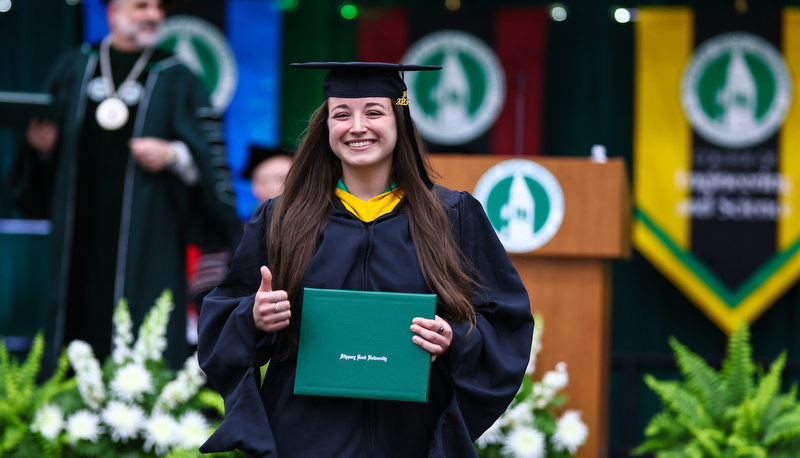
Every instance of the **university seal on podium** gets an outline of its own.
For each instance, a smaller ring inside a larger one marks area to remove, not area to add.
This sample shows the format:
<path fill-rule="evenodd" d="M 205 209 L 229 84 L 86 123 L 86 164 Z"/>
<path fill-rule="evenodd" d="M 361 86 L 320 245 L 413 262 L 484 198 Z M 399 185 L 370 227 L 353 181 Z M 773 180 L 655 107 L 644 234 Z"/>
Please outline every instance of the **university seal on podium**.
<path fill-rule="evenodd" d="M 473 194 L 482 204 L 500 240 L 509 253 L 523 253 L 535 250 L 548 243 L 558 231 L 563 220 L 565 206 L 563 191 L 558 181 L 548 169 L 533 161 L 522 159 L 513 159 L 499 163 L 487 170 L 477 183 Z"/>

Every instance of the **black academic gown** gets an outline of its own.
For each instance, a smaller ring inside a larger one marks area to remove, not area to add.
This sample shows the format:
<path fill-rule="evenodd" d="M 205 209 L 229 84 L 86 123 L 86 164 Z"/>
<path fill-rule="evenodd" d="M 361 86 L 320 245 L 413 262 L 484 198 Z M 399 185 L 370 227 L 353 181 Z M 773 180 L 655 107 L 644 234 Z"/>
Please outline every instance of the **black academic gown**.
<path fill-rule="evenodd" d="M 251 218 L 225 281 L 205 299 L 200 316 L 199 362 L 204 371 L 225 399 L 226 415 L 222 424 L 201 450 L 206 452 L 239 449 L 259 457 L 467 457 L 476 455 L 472 443 L 502 414 L 518 391 L 530 354 L 533 325 L 527 292 L 479 203 L 469 193 L 460 193 L 437 186 L 435 190 L 448 211 L 457 244 L 478 272 L 480 287 L 473 301 L 477 316 L 476 326 L 470 330 L 470 324 L 450 322 L 454 337 L 449 350 L 432 364 L 429 403 L 405 402 L 293 395 L 296 358 L 271 361 L 261 390 L 259 386 L 259 367 L 271 357 L 277 335 L 256 330 L 253 315 L 254 295 L 260 284 L 260 265 L 270 266 L 264 242 L 275 201 L 267 201 Z M 369 223 L 362 223 L 337 200 L 305 274 L 302 287 L 414 293 L 431 293 L 421 272 L 409 232 L 404 200 L 392 212 Z M 302 312 L 302 298 L 292 304 L 292 320 L 299 324 Z"/>
<path fill-rule="evenodd" d="M 49 76 L 45 88 L 53 96 L 59 122 L 59 141 L 50 161 L 38 162 L 32 150 L 24 149 L 17 154 L 8 183 L 9 194 L 27 217 L 48 218 L 52 220 L 50 282 L 45 372 L 54 369 L 56 360 L 69 335 L 68 318 L 80 319 L 87 325 L 107 330 L 103 345 L 107 354 L 111 343 L 111 311 L 119 299 L 126 298 L 136 330 L 164 288 L 172 290 L 175 306 L 168 327 L 168 345 L 165 356 L 176 370 L 190 354 L 186 338 L 186 288 L 185 247 L 190 242 L 212 251 L 230 247 L 240 231 L 240 223 L 236 214 L 218 115 L 209 107 L 208 97 L 199 80 L 174 56 L 156 50 L 142 73 L 143 93 L 126 126 L 119 130 L 121 149 L 104 153 L 123 155 L 119 194 L 103 193 L 96 198 L 105 199 L 115 196 L 111 206 L 116 208 L 117 228 L 92 228 L 116 232 L 100 239 L 84 235 L 98 252 L 105 251 L 112 260 L 110 294 L 97 304 L 70 303 L 75 282 L 73 257 L 86 256 L 84 252 L 75 252 L 74 242 L 82 235 L 74 232 L 93 226 L 89 217 L 80 225 L 81 212 L 96 210 L 89 201 L 79 201 L 83 149 L 94 139 L 84 123 L 94 117 L 93 105 L 87 93 L 90 80 L 99 75 L 98 48 L 86 45 L 63 54 Z M 178 140 L 187 145 L 199 173 L 199 183 L 189 187 L 168 169 L 153 175 L 135 163 L 124 145 L 131 136 Z M 90 276 L 83 282 L 90 291 L 99 280 Z"/>

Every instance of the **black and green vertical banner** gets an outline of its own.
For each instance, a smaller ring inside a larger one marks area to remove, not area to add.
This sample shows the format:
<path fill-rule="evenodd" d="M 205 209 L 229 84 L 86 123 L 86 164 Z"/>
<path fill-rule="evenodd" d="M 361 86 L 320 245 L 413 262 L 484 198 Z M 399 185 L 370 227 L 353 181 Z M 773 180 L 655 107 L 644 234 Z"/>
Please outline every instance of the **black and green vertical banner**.
<path fill-rule="evenodd" d="M 725 332 L 732 332 L 740 319 L 751 323 L 800 278 L 800 188 L 800 116 L 798 93 L 800 73 L 800 9 L 790 8 L 772 15 L 698 14 L 687 8 L 642 8 L 636 27 L 636 68 L 634 148 L 634 189 L 635 211 L 633 234 L 634 246 Z"/>

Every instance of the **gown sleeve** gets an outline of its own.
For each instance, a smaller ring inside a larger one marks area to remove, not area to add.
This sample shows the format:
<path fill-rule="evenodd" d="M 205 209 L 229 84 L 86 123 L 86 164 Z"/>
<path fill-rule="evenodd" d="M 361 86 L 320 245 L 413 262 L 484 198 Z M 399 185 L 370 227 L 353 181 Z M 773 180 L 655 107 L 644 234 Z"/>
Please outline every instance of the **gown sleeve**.
<path fill-rule="evenodd" d="M 469 323 L 450 323 L 453 330 L 453 341 L 444 358 L 436 359 L 435 366 L 450 379 L 454 394 L 441 417 L 431 445 L 430 456 L 458 456 L 462 453 L 474 454 L 471 444 L 502 415 L 519 390 L 529 360 L 533 331 L 533 320 L 527 291 L 479 202 L 469 194 L 462 192 L 450 215 L 456 240 L 466 258 L 472 265 L 473 275 L 477 285 L 472 299 L 476 312 L 476 323 L 472 328 Z M 453 450 L 453 444 L 469 444 L 470 450 Z"/>
<path fill-rule="evenodd" d="M 266 244 L 265 236 L 271 214 L 272 201 L 268 201 L 256 211 L 246 227 L 240 244 L 233 257 L 229 271 L 222 283 L 205 298 L 200 312 L 199 323 L 198 359 L 201 367 L 214 387 L 225 400 L 225 416 L 220 426 L 201 448 L 203 453 L 229 451 L 238 448 L 249 455 L 261 457 L 276 456 L 275 442 L 259 392 L 260 378 L 259 368 L 269 359 L 275 340 L 275 334 L 262 332 L 256 328 L 253 316 L 254 297 L 261 282 L 260 266 L 267 265 Z"/>

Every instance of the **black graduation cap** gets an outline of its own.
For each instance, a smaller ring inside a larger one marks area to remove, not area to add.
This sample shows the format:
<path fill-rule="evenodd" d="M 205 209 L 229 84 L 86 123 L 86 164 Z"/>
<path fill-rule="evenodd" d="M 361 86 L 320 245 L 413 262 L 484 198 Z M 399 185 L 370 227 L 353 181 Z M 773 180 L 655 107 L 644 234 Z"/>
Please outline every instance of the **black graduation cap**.
<path fill-rule="evenodd" d="M 403 72 L 408 71 L 441 70 L 441 66 L 372 62 L 309 62 L 305 63 L 292 63 L 289 67 L 330 70 L 324 79 L 323 93 L 324 97 L 358 98 L 367 97 L 387 97 L 395 100 L 395 104 L 403 107 L 405 116 L 406 129 L 409 134 L 416 158 L 421 178 L 428 188 L 432 188 L 433 184 L 427 174 L 413 134 L 410 113 L 408 109 L 407 88 L 403 78 Z"/>
<path fill-rule="evenodd" d="M 240 173 L 241 177 L 248 179 L 252 179 L 253 172 L 260 163 L 274 156 L 285 155 L 291 157 L 293 156 L 293 151 L 283 148 L 268 148 L 252 144 L 249 146 L 249 157 L 247 167 Z"/>

